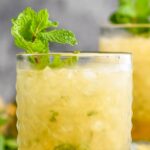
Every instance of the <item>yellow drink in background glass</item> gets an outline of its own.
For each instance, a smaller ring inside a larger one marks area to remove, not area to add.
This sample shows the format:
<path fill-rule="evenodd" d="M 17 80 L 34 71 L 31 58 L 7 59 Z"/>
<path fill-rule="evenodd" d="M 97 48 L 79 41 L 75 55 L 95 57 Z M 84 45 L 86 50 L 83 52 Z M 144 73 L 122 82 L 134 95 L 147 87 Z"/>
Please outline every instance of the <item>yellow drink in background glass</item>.
<path fill-rule="evenodd" d="M 149 93 L 150 87 L 150 33 L 147 32 L 145 35 L 134 35 L 127 31 L 132 30 L 141 30 L 145 29 L 145 28 L 150 30 L 150 25 L 127 25 L 122 26 L 116 25 L 117 26 L 113 26 L 105 27 L 101 28 L 101 37 L 99 43 L 100 51 L 107 52 L 131 52 L 133 55 L 133 66 L 134 70 L 133 74 L 134 84 L 134 91 L 133 112 L 133 130 L 132 132 L 133 140 L 138 141 L 150 141 L 150 91 Z"/>
<path fill-rule="evenodd" d="M 53 68 L 47 67 L 43 69 L 39 70 L 32 68 L 28 59 L 31 55 L 17 55 L 17 101 L 18 107 L 17 111 L 18 121 L 18 150 L 129 150 L 131 141 L 131 119 L 132 111 L 131 113 L 132 93 L 132 77 L 131 58 L 130 54 L 106 54 L 90 53 L 72 54 L 62 53 L 60 58 L 78 57 L 78 62 L 72 66 Z M 56 55 L 49 54 L 50 59 Z M 36 57 L 34 54 L 32 57 Z"/>

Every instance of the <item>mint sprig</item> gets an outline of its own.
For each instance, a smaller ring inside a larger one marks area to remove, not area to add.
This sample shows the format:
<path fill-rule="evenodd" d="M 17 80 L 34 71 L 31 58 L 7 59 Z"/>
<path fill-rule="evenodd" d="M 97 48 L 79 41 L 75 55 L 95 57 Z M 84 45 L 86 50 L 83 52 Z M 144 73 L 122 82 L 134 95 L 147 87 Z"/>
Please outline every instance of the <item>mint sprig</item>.
<path fill-rule="evenodd" d="M 10 138 L 12 139 L 8 138 L 7 138 L 2 135 L 0 135 L 0 150 L 17 150 L 17 144 L 16 139 Z"/>
<path fill-rule="evenodd" d="M 65 43 L 72 45 L 72 46 L 76 44 L 77 41 L 76 40 L 73 33 L 71 31 L 63 29 L 59 29 L 57 30 L 53 30 L 49 32 L 43 32 L 39 33 L 38 38 L 39 39 L 43 41 L 55 42 L 58 43 L 63 44 L 67 44 Z"/>
<path fill-rule="evenodd" d="M 84 144 L 77 145 L 68 143 L 64 143 L 60 144 L 58 146 L 54 147 L 54 149 L 52 150 L 89 150 L 90 149 L 88 145 Z"/>
<path fill-rule="evenodd" d="M 64 143 L 66 144 L 61 144 L 55 147 L 54 150 L 78 150 L 75 148 L 77 147 L 73 145 L 68 143 Z"/>
<path fill-rule="evenodd" d="M 5 134 L 0 132 L 0 150 L 8 150 L 6 149 L 11 150 L 17 150 L 17 144 L 16 139 L 12 138 L 14 137 L 9 137 L 5 135 Z M 4 128 L 9 123 L 9 119 L 11 119 L 3 113 L 5 112 L 0 112 L 0 128 Z"/>
<path fill-rule="evenodd" d="M 11 32 L 14 38 L 15 43 L 19 48 L 24 49 L 26 53 L 31 54 L 48 54 L 49 52 L 49 46 L 50 42 L 53 42 L 61 44 L 68 44 L 72 46 L 78 43 L 75 36 L 73 32 L 69 30 L 63 29 L 52 29 L 58 27 L 58 22 L 52 21 L 49 19 L 49 15 L 47 9 L 43 9 L 38 12 L 34 11 L 32 8 L 28 7 L 24 11 L 20 13 L 16 19 L 12 19 L 12 23 L 13 25 L 11 29 Z M 44 67 L 49 65 L 49 56 L 38 56 L 33 58 L 32 55 L 29 59 L 33 66 L 37 68 L 44 68 Z"/>
<path fill-rule="evenodd" d="M 50 64 L 48 65 L 52 68 L 55 68 L 68 67 L 74 66 L 78 61 L 79 60 L 78 56 L 74 55 L 75 56 L 70 56 L 66 58 L 64 58 L 60 55 L 62 54 L 54 54 L 53 56 L 52 54 L 52 59 L 50 60 Z M 81 52 L 79 51 L 74 51 L 73 53 L 75 54 L 79 54 Z"/>
<path fill-rule="evenodd" d="M 119 4 L 118 8 L 110 17 L 110 21 L 115 24 L 149 24 L 150 22 L 150 1 L 148 0 L 118 0 Z M 150 30 L 147 28 L 142 27 L 144 28 L 137 27 L 137 28 L 127 30 L 135 34 L 142 34 L 147 32 Z"/>
<path fill-rule="evenodd" d="M 11 32 L 15 40 L 15 44 L 19 47 L 23 49 L 28 53 L 45 53 L 49 51 L 49 42 L 55 42 L 57 43 L 74 45 L 78 42 L 77 41 L 74 34 L 71 31 L 63 29 L 56 30 L 50 30 L 48 29 L 54 27 L 54 28 L 58 27 L 58 23 L 53 21 L 49 20 L 49 15 L 47 9 L 40 10 L 39 12 L 35 12 L 32 8 L 28 7 L 21 13 L 19 15 L 16 19 L 12 19 L 12 23 L 13 25 L 11 31 Z"/>

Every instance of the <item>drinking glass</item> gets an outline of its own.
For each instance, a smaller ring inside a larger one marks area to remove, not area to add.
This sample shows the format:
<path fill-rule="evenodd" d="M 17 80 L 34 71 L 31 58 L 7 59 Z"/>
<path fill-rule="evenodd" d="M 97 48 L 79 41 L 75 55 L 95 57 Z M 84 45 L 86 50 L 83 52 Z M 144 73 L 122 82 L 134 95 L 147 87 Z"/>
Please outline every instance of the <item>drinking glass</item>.
<path fill-rule="evenodd" d="M 18 121 L 17 125 L 18 131 L 18 146 L 19 150 L 129 150 L 131 141 L 131 119 L 132 113 L 131 109 L 132 101 L 132 75 L 131 54 L 127 53 L 98 53 L 95 52 L 91 53 L 81 53 L 77 54 L 73 53 L 61 53 L 39 54 L 17 54 L 17 113 Z M 40 65 L 45 60 L 49 61 L 49 65 Z"/>
<path fill-rule="evenodd" d="M 101 28 L 101 35 L 99 43 L 100 51 L 107 52 L 109 51 L 114 52 L 131 52 L 133 55 L 133 66 L 134 70 L 133 75 L 134 87 L 133 94 L 134 92 L 133 111 L 133 125 L 132 136 L 134 141 L 145 142 L 150 142 L 150 91 L 149 93 L 150 85 L 150 32 L 150 24 L 130 24 L 128 25 L 110 25 L 102 27 Z"/>

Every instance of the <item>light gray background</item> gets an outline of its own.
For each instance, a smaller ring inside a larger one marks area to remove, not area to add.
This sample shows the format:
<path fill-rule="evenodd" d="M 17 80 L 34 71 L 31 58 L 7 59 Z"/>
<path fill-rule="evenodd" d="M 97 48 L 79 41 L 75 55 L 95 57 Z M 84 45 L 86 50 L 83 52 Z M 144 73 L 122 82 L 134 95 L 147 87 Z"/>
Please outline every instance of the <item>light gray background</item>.
<path fill-rule="evenodd" d="M 85 50 L 98 50 L 99 25 L 103 25 L 108 23 L 108 16 L 116 9 L 117 5 L 117 0 L 0 0 L 0 95 L 6 102 L 10 101 L 15 100 L 15 85 L 16 73 L 15 69 L 16 59 L 15 53 L 22 52 L 14 46 L 12 38 L 10 32 L 11 22 L 11 18 L 16 17 L 18 13 L 24 9 L 25 7 L 30 6 L 37 10 L 43 8 L 48 8 L 51 15 L 52 19 L 60 22 L 60 27 L 69 29 L 76 33 L 79 43 L 76 47 L 66 47 L 58 45 L 52 45 L 51 49 L 56 50 L 76 49 Z"/>

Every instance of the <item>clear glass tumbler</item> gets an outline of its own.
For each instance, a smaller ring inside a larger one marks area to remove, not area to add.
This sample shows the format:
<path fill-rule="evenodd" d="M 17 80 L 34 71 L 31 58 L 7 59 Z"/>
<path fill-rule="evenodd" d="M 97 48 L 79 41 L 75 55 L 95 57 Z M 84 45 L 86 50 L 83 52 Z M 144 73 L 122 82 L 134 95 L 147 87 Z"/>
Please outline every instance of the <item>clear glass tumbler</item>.
<path fill-rule="evenodd" d="M 139 141 L 150 142 L 150 91 L 149 93 L 150 87 L 150 24 L 140 25 L 134 24 L 132 25 L 113 25 L 101 27 L 101 34 L 99 43 L 100 51 L 107 52 L 109 51 L 114 52 L 131 52 L 133 55 L 133 64 L 134 70 L 133 74 L 134 86 L 134 91 L 133 112 L 133 125 L 132 136 L 134 141 Z"/>
<path fill-rule="evenodd" d="M 82 53 L 78 54 L 70 53 L 53 53 L 49 54 L 43 54 L 37 55 L 31 54 L 21 54 L 17 55 L 17 106 L 18 104 L 17 113 L 18 121 L 17 125 L 18 131 L 18 146 L 19 150 L 129 150 L 131 142 L 131 119 L 132 113 L 131 109 L 132 101 L 132 74 L 131 55 L 127 53 Z M 39 67 L 40 61 L 47 60 L 49 57 L 49 65 L 43 67 Z"/>

